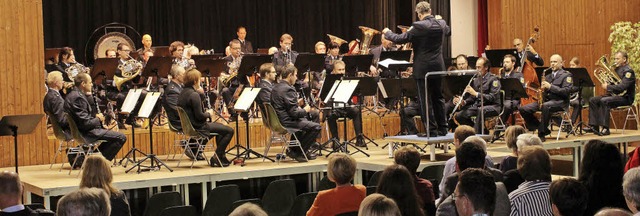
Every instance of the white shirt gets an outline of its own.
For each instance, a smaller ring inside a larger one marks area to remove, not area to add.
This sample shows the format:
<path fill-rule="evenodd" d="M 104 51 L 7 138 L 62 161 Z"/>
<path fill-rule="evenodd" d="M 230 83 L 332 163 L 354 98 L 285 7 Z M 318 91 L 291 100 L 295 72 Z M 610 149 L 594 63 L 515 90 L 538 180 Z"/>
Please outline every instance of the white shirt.
<path fill-rule="evenodd" d="M 16 205 L 12 206 L 2 209 L 2 212 L 8 213 L 12 213 L 24 210 L 25 208 L 25 206 L 21 204 Z"/>

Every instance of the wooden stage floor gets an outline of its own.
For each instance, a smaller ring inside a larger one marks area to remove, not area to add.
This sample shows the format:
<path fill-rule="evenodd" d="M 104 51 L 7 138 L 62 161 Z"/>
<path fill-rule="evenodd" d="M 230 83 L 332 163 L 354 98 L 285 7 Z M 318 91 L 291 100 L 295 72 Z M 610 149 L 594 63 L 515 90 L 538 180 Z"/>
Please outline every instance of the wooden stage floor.
<path fill-rule="evenodd" d="M 211 167 L 204 161 L 195 162 L 194 167 L 189 169 L 191 162 L 184 157 L 179 167 L 177 167 L 179 154 L 175 159 L 165 160 L 166 156 L 160 155 L 161 159 L 174 170 L 173 173 L 163 167 L 161 170 L 137 174 L 134 170 L 125 174 L 126 168 L 120 166 L 112 168 L 115 186 L 123 190 L 167 186 L 176 186 L 182 189 L 182 193 L 185 197 L 189 197 L 188 184 L 200 184 L 203 192 L 202 196 L 203 204 L 206 200 L 207 193 L 218 181 L 235 180 L 299 174 L 307 174 L 311 176 L 313 190 L 315 190 L 318 180 L 324 176 L 327 160 L 323 155 L 314 160 L 304 163 L 288 160 L 277 163 L 267 161 L 263 162 L 262 158 L 248 159 L 245 166 L 234 165 L 224 168 L 217 168 Z M 60 163 L 56 163 L 51 170 L 48 165 L 21 166 L 19 169 L 21 178 L 25 187 L 26 202 L 30 203 L 31 194 L 35 194 L 44 198 L 45 206 L 50 207 L 50 197 L 63 195 L 78 188 L 79 183 L 78 170 L 73 171 L 68 176 L 69 164 L 59 172 Z M 627 130 L 624 135 L 615 131 L 609 136 L 601 137 L 593 135 L 572 136 L 558 141 L 549 139 L 543 145 L 547 149 L 573 148 L 574 176 L 577 176 L 577 169 L 581 156 L 582 146 L 591 139 L 598 139 L 618 145 L 622 152 L 627 152 L 628 143 L 640 141 L 640 131 L 632 130 Z M 382 139 L 376 139 L 379 147 L 369 144 L 369 150 L 364 150 L 372 156 L 367 157 L 360 153 L 353 155 L 357 159 L 358 165 L 355 182 L 362 183 L 362 171 L 378 171 L 393 163 L 388 150 L 380 148 L 389 141 Z M 453 155 L 452 150 L 447 153 L 436 147 L 437 161 L 430 161 L 428 151 L 423 153 L 423 159 L 419 170 L 427 166 L 442 164 Z M 488 146 L 488 154 L 492 156 L 495 162 L 500 162 L 504 156 L 510 155 L 510 151 L 502 141 L 498 141 Z M 281 151 L 281 144 L 274 144 L 269 153 L 272 157 Z M 262 152 L 264 148 L 256 148 L 257 152 Z"/>

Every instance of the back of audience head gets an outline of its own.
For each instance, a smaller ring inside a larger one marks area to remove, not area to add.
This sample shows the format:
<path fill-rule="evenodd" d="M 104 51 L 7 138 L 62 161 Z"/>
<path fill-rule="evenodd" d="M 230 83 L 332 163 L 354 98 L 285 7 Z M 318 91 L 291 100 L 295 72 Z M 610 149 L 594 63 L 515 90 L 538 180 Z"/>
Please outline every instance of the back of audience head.
<path fill-rule="evenodd" d="M 107 194 L 104 190 L 97 188 L 81 188 L 81 189 L 71 192 L 62 197 L 58 202 L 57 209 L 57 216 L 109 216 L 111 212 L 110 200 Z"/>
<path fill-rule="evenodd" d="M 465 142 L 460 145 L 460 147 L 456 149 L 456 163 L 458 171 L 462 171 L 468 168 L 481 168 L 481 169 L 485 167 L 485 163 L 486 151 L 479 145 L 475 144 L 471 142 Z"/>
<path fill-rule="evenodd" d="M 575 179 L 571 178 L 564 178 L 552 182 L 549 189 L 551 204 L 552 202 L 552 210 L 555 216 L 582 216 L 586 209 L 588 201 L 588 192 L 585 186 L 581 183 Z"/>
<path fill-rule="evenodd" d="M 20 204 L 22 196 L 23 186 L 17 173 L 9 171 L 4 171 L 0 173 L 0 209 L 4 209 L 4 208 Z"/>
<path fill-rule="evenodd" d="M 407 169 L 407 168 L 401 165 L 394 164 L 386 167 L 381 174 L 379 182 L 377 186 L 377 192 L 393 199 L 396 203 L 403 214 L 404 215 L 424 215 L 423 211 L 421 207 L 421 202 L 414 185 L 414 178 Z"/>
<path fill-rule="evenodd" d="M 522 134 L 517 137 L 516 146 L 516 153 L 520 154 L 518 153 L 522 150 L 521 149 L 527 146 L 542 146 L 542 142 L 540 138 L 536 135 L 532 134 L 528 134 L 524 133 L 526 134 Z"/>
<path fill-rule="evenodd" d="M 618 208 L 604 208 L 600 210 L 593 216 L 631 216 L 634 215 L 626 210 Z"/>
<path fill-rule="evenodd" d="M 401 214 L 397 204 L 393 199 L 388 198 L 384 195 L 377 193 L 373 193 L 365 198 L 361 203 L 358 213 L 358 216 L 401 216 Z"/>
<path fill-rule="evenodd" d="M 627 172 L 624 176 L 623 185 L 622 183 L 623 188 L 623 192 L 627 206 L 634 213 L 639 212 L 640 208 L 640 167 L 636 167 L 629 170 Z"/>
<path fill-rule="evenodd" d="M 468 137 L 462 142 L 470 142 L 483 148 L 484 151 L 488 150 L 487 149 L 487 143 L 482 137 L 476 136 L 475 135 L 473 136 Z"/>
<path fill-rule="evenodd" d="M 328 178 L 337 185 L 342 185 L 349 184 L 353 178 L 355 174 L 357 165 L 356 160 L 347 154 L 341 153 L 330 155 L 327 167 Z"/>
<path fill-rule="evenodd" d="M 268 214 L 259 206 L 255 204 L 251 203 L 246 203 L 239 206 L 230 213 L 229 216 L 268 216 Z"/>
<path fill-rule="evenodd" d="M 411 174 L 415 176 L 416 173 L 420 163 L 420 153 L 414 148 L 410 146 L 404 146 L 397 150 L 394 154 L 394 160 L 396 164 L 401 165 L 406 167 Z"/>
<path fill-rule="evenodd" d="M 454 144 L 457 146 L 464 141 L 467 137 L 474 136 L 475 134 L 475 130 L 473 127 L 466 125 L 461 125 L 457 127 L 454 132 Z"/>
<path fill-rule="evenodd" d="M 512 125 L 507 128 L 504 136 L 506 144 L 508 148 L 513 150 L 515 154 L 517 152 L 518 146 L 516 145 L 519 135 L 523 134 L 527 133 L 526 132 L 525 128 L 519 125 Z"/>
<path fill-rule="evenodd" d="M 551 163 L 550 156 L 546 150 L 538 146 L 532 146 L 521 149 L 520 154 L 518 158 L 517 165 L 517 169 L 521 176 L 527 181 L 551 181 Z"/>
<path fill-rule="evenodd" d="M 596 187 L 606 187 L 608 191 L 612 185 L 597 185 L 608 182 L 613 183 L 617 186 L 621 186 L 624 166 L 622 160 L 619 150 L 614 145 L 598 140 L 590 140 L 584 147 L 584 155 L 581 166 L 579 180 L 589 188 Z"/>
<path fill-rule="evenodd" d="M 458 215 L 465 216 L 469 216 L 475 213 L 480 213 L 491 214 L 495 205 L 496 187 L 493 176 L 492 174 L 485 170 L 477 168 L 472 168 L 462 171 L 460 174 L 458 183 L 456 187 L 456 191 L 453 195 L 455 199 L 456 208 Z"/>
<path fill-rule="evenodd" d="M 90 188 L 94 187 L 103 189 L 110 196 L 121 193 L 120 191 L 112 185 L 113 176 L 109 162 L 103 156 L 99 155 L 92 155 L 88 157 L 84 163 L 84 168 L 82 171 L 82 176 L 80 184 L 80 188 Z"/>

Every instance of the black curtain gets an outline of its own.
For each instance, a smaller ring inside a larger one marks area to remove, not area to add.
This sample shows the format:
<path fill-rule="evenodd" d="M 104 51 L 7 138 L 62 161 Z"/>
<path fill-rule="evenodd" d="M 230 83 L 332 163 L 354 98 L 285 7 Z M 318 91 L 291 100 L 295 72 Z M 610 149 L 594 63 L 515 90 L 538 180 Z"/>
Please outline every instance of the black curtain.
<path fill-rule="evenodd" d="M 219 53 L 223 52 L 229 41 L 236 37 L 235 31 L 238 26 L 245 26 L 248 32 L 247 39 L 253 43 L 254 49 L 278 46 L 280 36 L 284 33 L 290 33 L 294 38 L 293 49 L 302 52 L 313 52 L 316 41 L 328 41 L 327 33 L 338 36 L 346 40 L 361 39 L 362 33 L 357 27 L 362 25 L 380 30 L 384 28 L 396 26 L 395 18 L 388 15 L 396 9 L 394 0 L 215 0 L 112 0 L 106 1 L 84 0 L 43 0 L 43 7 L 45 48 L 69 46 L 76 50 L 76 58 L 83 63 L 85 46 L 93 31 L 106 24 L 115 22 L 128 25 L 141 34 L 151 34 L 154 46 L 166 46 L 176 40 L 194 44 L 202 49 L 214 49 Z M 141 46 L 140 38 L 135 34 L 127 32 L 138 48 Z M 372 44 L 379 44 L 379 39 L 374 39 Z M 89 44 L 91 49 L 95 44 Z"/>
<path fill-rule="evenodd" d="M 430 1 L 432 9 L 432 15 L 440 15 L 446 22 L 451 28 L 454 28 L 451 23 L 451 5 L 450 0 L 432 0 Z M 448 65 L 452 56 L 451 51 L 451 38 L 446 36 L 443 42 L 443 56 L 446 65 Z M 474 39 L 475 36 L 470 35 L 470 39 Z"/>

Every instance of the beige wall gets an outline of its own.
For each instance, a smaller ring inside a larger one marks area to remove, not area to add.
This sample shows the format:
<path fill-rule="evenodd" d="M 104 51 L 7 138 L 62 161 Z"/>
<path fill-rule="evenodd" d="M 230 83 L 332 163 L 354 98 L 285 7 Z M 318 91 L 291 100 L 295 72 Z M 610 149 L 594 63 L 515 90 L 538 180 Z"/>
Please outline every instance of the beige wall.
<path fill-rule="evenodd" d="M 452 46 L 452 56 L 455 56 L 459 54 L 473 55 L 477 55 L 477 1 L 473 0 L 451 0 L 451 20 L 452 34 L 451 38 Z"/>

